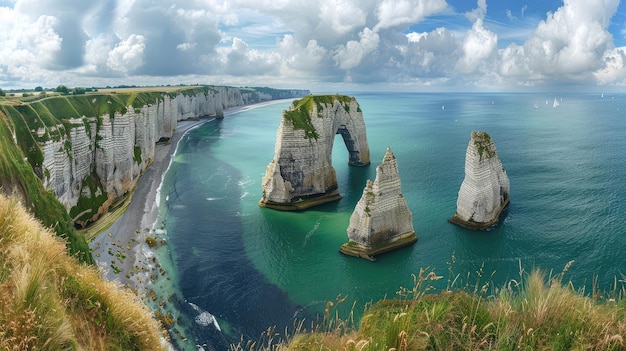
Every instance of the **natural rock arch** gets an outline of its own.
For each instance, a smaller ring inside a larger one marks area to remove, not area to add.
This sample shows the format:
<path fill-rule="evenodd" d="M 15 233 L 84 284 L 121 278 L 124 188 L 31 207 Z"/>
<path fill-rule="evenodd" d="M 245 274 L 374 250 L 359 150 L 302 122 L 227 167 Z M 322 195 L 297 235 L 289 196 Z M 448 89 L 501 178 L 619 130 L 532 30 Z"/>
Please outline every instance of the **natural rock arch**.
<path fill-rule="evenodd" d="M 332 151 L 336 133 L 341 135 L 349 154 L 348 164 L 356 166 L 364 166 L 370 164 L 370 154 L 362 112 L 355 98 L 341 95 L 310 95 L 302 99 L 294 101 L 288 110 L 284 111 L 277 133 L 274 158 L 268 166 L 262 181 L 262 197 L 259 203 L 260 206 L 281 210 L 302 210 L 323 203 L 340 199 L 335 171 L 332 165 Z"/>

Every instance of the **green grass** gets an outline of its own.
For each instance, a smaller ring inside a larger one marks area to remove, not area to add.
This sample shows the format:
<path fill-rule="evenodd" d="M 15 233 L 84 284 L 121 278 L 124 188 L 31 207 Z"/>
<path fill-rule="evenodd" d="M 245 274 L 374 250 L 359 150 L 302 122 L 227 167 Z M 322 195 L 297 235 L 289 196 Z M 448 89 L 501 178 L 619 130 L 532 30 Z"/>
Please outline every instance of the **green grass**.
<path fill-rule="evenodd" d="M 477 132 L 473 131 L 471 134 L 471 137 L 474 138 L 474 143 L 478 150 L 481 160 L 484 153 L 486 156 L 486 158 L 492 158 L 495 154 L 495 147 L 491 138 L 486 132 L 481 131 Z"/>
<path fill-rule="evenodd" d="M 293 108 L 284 112 L 283 117 L 292 124 L 295 130 L 303 130 L 307 139 L 318 139 L 319 135 L 312 123 L 311 116 L 315 107 L 317 107 L 318 117 L 322 116 L 319 112 L 323 111 L 324 105 L 332 105 L 336 99 L 343 104 L 345 110 L 349 113 L 349 104 L 354 98 L 342 95 L 309 95 L 299 100 L 295 100 L 293 103 Z M 358 111 L 360 112 L 360 107 Z"/>
<path fill-rule="evenodd" d="M 88 177 L 84 179 L 82 183 L 83 189 L 89 189 L 89 195 L 87 196 L 81 195 L 76 206 L 72 207 L 69 214 L 76 224 L 85 227 L 97 218 L 96 214 L 98 214 L 99 210 L 108 199 L 108 193 L 103 190 L 99 177 L 96 172 L 92 172 Z"/>
<path fill-rule="evenodd" d="M 19 194 L 26 208 L 46 226 L 52 228 L 58 236 L 66 239 L 69 251 L 84 262 L 93 264 L 94 262 L 85 239 L 74 230 L 69 216 L 65 208 L 58 200 L 52 191 L 45 189 L 41 180 L 35 173 L 33 169 L 33 164 L 40 167 L 43 157 L 38 146 L 32 139 L 28 140 L 32 135 L 24 130 L 23 119 L 19 118 L 14 121 L 18 123 L 12 123 L 0 110 L 0 145 L 2 152 L 0 152 L 0 186 L 5 194 Z M 31 164 L 24 160 L 24 154 L 21 148 L 25 148 L 30 152 L 26 154 Z M 12 130 L 16 133 L 18 144 L 13 141 Z"/>
<path fill-rule="evenodd" d="M 406 350 L 626 350 L 626 306 L 624 281 L 616 281 L 612 291 L 602 293 L 595 291 L 589 296 L 562 280 L 570 264 L 557 276 L 549 276 L 537 268 L 528 274 L 520 268 L 520 277 L 499 288 L 493 287 L 489 281 L 482 281 L 482 268 L 473 283 L 460 283 L 459 275 L 450 275 L 446 289 L 438 290 L 436 281 L 443 279 L 431 270 L 421 270 L 414 278 L 413 288 L 399 288 L 396 299 L 383 300 L 367 307 L 358 327 L 348 318 L 343 320 L 327 311 L 325 322 L 311 332 L 301 329 L 281 342 L 272 344 L 254 345 L 250 343 L 231 346 L 232 350 Z"/>

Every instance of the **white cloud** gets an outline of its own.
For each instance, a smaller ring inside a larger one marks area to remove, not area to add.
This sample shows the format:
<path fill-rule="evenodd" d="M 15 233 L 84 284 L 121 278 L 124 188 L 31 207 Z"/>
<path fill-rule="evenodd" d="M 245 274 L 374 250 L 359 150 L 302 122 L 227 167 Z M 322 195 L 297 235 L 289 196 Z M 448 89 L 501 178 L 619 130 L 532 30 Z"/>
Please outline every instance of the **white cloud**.
<path fill-rule="evenodd" d="M 595 72 L 594 75 L 599 84 L 619 84 L 623 85 L 626 84 L 626 47 L 609 50 L 603 54 L 602 62 L 603 60 L 603 67 Z"/>
<path fill-rule="evenodd" d="M 176 46 L 177 49 L 182 51 L 186 51 L 194 49 L 197 45 L 197 43 L 189 43 L 185 42 L 187 43 L 182 43 Z"/>
<path fill-rule="evenodd" d="M 445 0 L 433 0 L 429 1 L 413 0 L 384 0 L 377 6 L 376 13 L 379 22 L 372 28 L 376 33 L 380 30 L 397 26 L 405 26 L 422 21 L 427 16 L 443 11 L 447 6 Z"/>
<path fill-rule="evenodd" d="M 484 20 L 487 10 L 487 5 L 486 0 L 478 0 L 477 5 L 478 7 L 469 12 L 468 11 L 465 15 L 468 20 L 473 23 L 477 21 L 479 18 L 482 22 Z"/>
<path fill-rule="evenodd" d="M 549 13 L 546 20 L 541 22 L 525 43 L 524 48 L 529 61 L 529 69 L 545 76 L 559 76 L 571 79 L 583 79 L 591 72 L 600 68 L 604 52 L 612 47 L 612 36 L 607 30 L 610 19 L 617 8 L 618 0 L 598 0 L 594 1 L 580 0 L 566 0 L 563 6 L 554 13 Z"/>
<path fill-rule="evenodd" d="M 344 35 L 364 26 L 366 22 L 366 18 L 367 14 L 358 7 L 358 4 L 353 3 L 352 1 L 340 0 L 329 0 L 322 3 L 320 7 L 320 12 L 319 16 L 320 20 L 320 26 L 326 26 L 331 28 L 336 33 L 340 35 Z"/>
<path fill-rule="evenodd" d="M 494 33 L 484 28 L 482 19 L 477 18 L 472 27 L 465 35 L 462 46 L 463 55 L 457 65 L 457 69 L 463 73 L 475 73 L 481 64 L 487 64 L 485 60 L 491 57 L 497 50 L 497 34 Z"/>
<path fill-rule="evenodd" d="M 567 0 L 544 17 L 526 16 L 529 5 L 537 14 L 537 2 L 508 9 L 499 5 L 497 14 L 487 13 L 487 0 L 476 0 L 476 7 L 468 12 L 454 12 L 462 0 L 422 0 L 241 0 L 223 1 L 199 0 L 191 2 L 138 0 L 127 1 L 101 0 L 90 2 L 79 0 L 15 0 L 14 8 L 0 7 L 0 85 L 19 84 L 58 85 L 60 79 L 72 79 L 82 86 L 109 77 L 120 81 L 138 76 L 143 80 L 183 79 L 178 77 L 202 77 L 209 82 L 215 79 L 254 84 L 254 80 L 292 82 L 327 82 L 422 84 L 501 84 L 505 87 L 547 84 L 551 82 L 568 83 L 626 84 L 626 47 L 616 48 L 610 30 L 616 35 L 623 35 L 618 28 L 624 28 L 622 17 L 614 18 L 619 0 Z"/>
<path fill-rule="evenodd" d="M 255 76 L 273 75 L 278 72 L 281 62 L 281 58 L 279 54 L 275 52 L 263 52 L 255 49 L 251 49 L 247 43 L 239 38 L 235 37 L 230 48 L 224 48 L 220 49 L 221 59 L 221 66 L 219 72 L 226 73 L 234 76 L 257 75 Z"/>
<path fill-rule="evenodd" d="M 141 35 L 135 35 L 133 34 L 115 46 L 115 48 L 109 52 L 108 57 L 107 64 L 112 70 L 126 73 L 134 71 L 143 64 L 143 57 L 145 46 L 146 46 L 144 42 L 145 38 Z"/>
<path fill-rule="evenodd" d="M 318 69 L 327 55 L 328 50 L 320 46 L 319 45 L 316 40 L 310 40 L 305 47 L 300 46 L 294 39 L 292 35 L 286 35 L 278 42 L 281 57 L 284 63 L 292 74 L 298 74 L 298 72 L 317 72 Z"/>
<path fill-rule="evenodd" d="M 344 46 L 342 46 L 335 52 L 334 59 L 341 69 L 347 70 L 355 67 L 360 64 L 362 59 L 368 54 L 376 50 L 380 41 L 379 35 L 369 28 L 365 28 L 359 35 L 359 41 L 351 40 Z"/>

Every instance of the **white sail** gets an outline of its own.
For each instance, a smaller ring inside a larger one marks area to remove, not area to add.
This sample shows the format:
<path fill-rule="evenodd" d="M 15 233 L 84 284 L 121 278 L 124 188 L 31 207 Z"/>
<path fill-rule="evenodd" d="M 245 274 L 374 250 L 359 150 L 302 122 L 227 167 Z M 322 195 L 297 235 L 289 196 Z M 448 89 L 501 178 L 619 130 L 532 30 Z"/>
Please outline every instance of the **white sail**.
<path fill-rule="evenodd" d="M 556 98 L 555 97 L 553 104 L 553 108 L 556 108 L 560 105 Z"/>

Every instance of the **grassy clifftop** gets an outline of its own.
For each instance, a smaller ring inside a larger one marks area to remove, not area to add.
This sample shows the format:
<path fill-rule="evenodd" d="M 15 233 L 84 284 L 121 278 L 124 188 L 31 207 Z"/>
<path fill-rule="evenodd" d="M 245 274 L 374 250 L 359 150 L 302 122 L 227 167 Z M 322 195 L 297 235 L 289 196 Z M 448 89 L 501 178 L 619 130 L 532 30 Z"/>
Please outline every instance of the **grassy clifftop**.
<path fill-rule="evenodd" d="M 603 294 L 595 291 L 590 297 L 573 288 L 571 284 L 562 281 L 564 272 L 556 276 L 548 277 L 538 269 L 528 273 L 520 272 L 520 278 L 499 289 L 494 289 L 487 283 L 477 283 L 457 289 L 446 289 L 438 294 L 427 293 L 432 289 L 433 281 L 443 278 L 423 269 L 414 279 L 414 286 L 410 288 L 399 288 L 397 299 L 380 301 L 367 308 L 359 326 L 355 327 L 351 319 L 339 320 L 333 311 L 343 299 L 326 303 L 326 318 L 322 326 L 312 332 L 300 331 L 288 337 L 286 341 L 275 345 L 240 345 L 241 349 L 266 350 L 340 350 L 355 351 L 402 350 L 407 351 L 430 350 L 626 350 L 626 305 L 624 285 L 616 280 L 613 291 Z"/>
<path fill-rule="evenodd" d="M 299 100 L 294 100 L 292 108 L 284 112 L 284 117 L 287 121 L 291 122 L 295 130 L 304 130 L 306 139 L 318 139 L 319 136 L 311 120 L 314 107 L 317 107 L 318 117 L 319 117 L 324 105 L 332 105 L 336 100 L 343 104 L 344 109 L 349 113 L 349 103 L 355 98 L 343 95 L 309 95 Z M 357 112 L 361 112 L 360 107 Z"/>
<path fill-rule="evenodd" d="M 31 135 L 20 121 L 13 121 L 0 111 L 0 164 L 0 188 L 3 193 L 19 196 L 25 207 L 39 219 L 45 226 L 53 229 L 57 235 L 66 239 L 69 251 L 83 262 L 93 264 L 94 262 L 89 250 L 86 240 L 75 231 L 72 225 L 71 220 L 65 208 L 58 200 L 53 192 L 44 188 L 41 180 L 36 175 L 31 165 L 25 159 L 25 152 L 17 145 L 21 145 L 28 151 L 34 148 L 39 149 Z M 32 154 L 39 155 L 42 153 L 33 151 Z M 13 132 L 18 141 L 16 145 Z"/>
<path fill-rule="evenodd" d="M 37 100 L 25 101 L 15 98 L 0 98 L 0 146 L 2 151 L 0 155 L 0 189 L 1 193 L 19 196 L 27 209 L 33 213 L 45 226 L 53 228 L 57 235 L 66 239 L 69 250 L 82 261 L 90 264 L 94 262 L 84 238 L 77 234 L 70 217 L 65 208 L 58 200 L 52 192 L 44 188 L 42 180 L 45 176 L 42 165 L 44 157 L 39 144 L 48 140 L 59 140 L 68 134 L 75 123 L 83 123 L 88 126 L 90 118 L 96 118 L 104 114 L 126 113 L 128 108 L 139 108 L 145 105 L 153 104 L 166 96 L 206 94 L 217 91 L 207 86 L 193 86 L 154 90 L 150 89 L 144 90 L 131 89 L 75 95 L 47 95 Z M 37 134 L 38 129 L 44 132 Z"/>
<path fill-rule="evenodd" d="M 152 318 L 143 304 L 134 296 L 117 288 L 114 283 L 103 281 L 94 267 L 81 264 L 74 258 L 66 254 L 64 243 L 25 211 L 19 202 L 0 195 L 0 350 L 161 350 L 159 325 Z"/>

